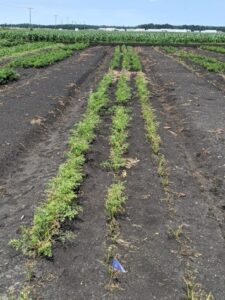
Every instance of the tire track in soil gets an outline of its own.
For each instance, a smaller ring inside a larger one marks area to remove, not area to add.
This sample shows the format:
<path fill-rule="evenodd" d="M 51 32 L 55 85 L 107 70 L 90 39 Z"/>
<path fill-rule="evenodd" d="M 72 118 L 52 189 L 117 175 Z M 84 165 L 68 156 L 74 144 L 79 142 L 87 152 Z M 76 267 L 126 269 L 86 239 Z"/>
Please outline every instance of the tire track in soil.
<path fill-rule="evenodd" d="M 158 119 L 161 123 L 160 132 L 163 141 L 162 150 L 168 160 L 170 171 L 170 177 L 174 191 L 180 193 L 184 193 L 187 197 L 178 199 L 174 202 L 177 213 L 174 225 L 184 224 L 184 229 L 191 242 L 191 248 L 182 255 L 191 269 L 198 270 L 197 279 L 209 292 L 211 291 L 216 299 L 224 299 L 224 264 L 225 260 L 224 247 L 224 240 L 221 233 L 221 229 L 224 225 L 224 213 L 220 208 L 224 203 L 224 179 L 224 169 L 219 166 L 224 164 L 225 153 L 224 142 L 224 135 L 211 134 L 209 131 L 216 128 L 224 128 L 224 116 L 225 110 L 223 93 L 214 87 L 210 86 L 206 80 L 199 78 L 177 62 L 167 56 L 148 48 L 142 48 L 142 57 L 154 95 L 152 103 L 156 110 Z M 169 127 L 170 132 L 163 127 Z M 181 257 L 178 251 L 178 260 Z"/>
<path fill-rule="evenodd" d="M 139 163 L 127 171 L 126 186 L 126 193 L 128 200 L 125 206 L 125 216 L 119 220 L 121 233 L 121 239 L 125 241 L 125 246 L 119 244 L 119 252 L 125 262 L 124 267 L 128 272 L 120 277 L 120 284 L 121 290 L 115 290 L 112 295 L 109 294 L 107 299 L 119 300 L 126 299 L 140 299 L 144 300 L 155 299 L 181 299 L 183 294 L 182 287 L 183 285 L 182 278 L 184 271 L 184 267 L 183 263 L 175 258 L 171 251 L 174 245 L 174 241 L 168 239 L 166 228 L 171 222 L 171 217 L 164 202 L 162 201 L 165 197 L 157 172 L 156 164 L 151 151 L 151 146 L 147 140 L 144 123 L 138 98 L 136 97 L 132 100 L 133 114 L 131 122 L 129 141 L 128 158 L 138 159 Z"/>
<path fill-rule="evenodd" d="M 71 98 L 69 104 L 54 123 L 43 131 L 40 137 L 40 141 L 33 144 L 33 146 L 26 149 L 14 163 L 14 166 L 10 168 L 9 174 L 1 178 L 1 184 L 0 195 L 1 199 L 0 222 L 0 267 L 1 271 L 0 276 L 0 294 L 6 292 L 8 287 L 13 285 L 20 287 L 25 275 L 24 264 L 27 262 L 25 257 L 7 245 L 9 240 L 16 237 L 20 226 L 30 224 L 32 220 L 34 208 L 45 198 L 45 188 L 50 179 L 57 173 L 58 167 L 65 159 L 64 154 L 67 148 L 67 144 L 70 130 L 80 118 L 85 109 L 86 103 L 86 99 L 91 91 L 95 88 L 98 82 L 106 71 L 110 60 L 112 56 L 112 49 L 108 48 L 107 55 L 96 68 L 94 72 L 90 72 L 84 82 L 79 87 Z"/>

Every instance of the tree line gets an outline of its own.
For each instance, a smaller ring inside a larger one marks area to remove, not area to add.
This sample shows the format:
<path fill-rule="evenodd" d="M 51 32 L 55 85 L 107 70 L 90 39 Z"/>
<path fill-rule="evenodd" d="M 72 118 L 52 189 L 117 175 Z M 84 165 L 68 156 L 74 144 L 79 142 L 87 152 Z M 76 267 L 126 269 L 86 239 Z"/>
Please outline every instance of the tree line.
<path fill-rule="evenodd" d="M 30 28 L 30 27 L 35 28 L 41 28 L 58 29 L 62 29 L 73 30 L 76 28 L 80 29 L 78 30 L 91 29 L 95 29 L 111 27 L 118 29 L 150 29 L 185 29 L 193 31 L 214 30 L 225 32 L 225 27 L 221 26 L 214 26 L 192 25 L 182 25 L 160 24 L 152 24 L 154 23 L 144 24 L 140 25 L 132 27 L 133 26 L 112 26 L 100 25 L 102 26 L 83 24 L 69 24 L 47 25 L 42 25 L 34 24 L 30 25 L 30 24 L 25 23 L 23 24 L 0 24 L 1 27 L 5 28 L 9 27 Z"/>

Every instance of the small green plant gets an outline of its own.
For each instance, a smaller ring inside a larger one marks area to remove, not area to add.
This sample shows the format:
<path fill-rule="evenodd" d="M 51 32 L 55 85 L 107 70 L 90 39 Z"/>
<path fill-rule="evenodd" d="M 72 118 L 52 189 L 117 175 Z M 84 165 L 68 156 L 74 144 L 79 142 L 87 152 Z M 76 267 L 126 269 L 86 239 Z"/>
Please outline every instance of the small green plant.
<path fill-rule="evenodd" d="M 149 93 L 147 85 L 147 82 L 144 75 L 141 73 L 136 76 L 136 83 L 138 95 L 141 103 L 142 108 L 142 112 L 145 122 L 146 129 L 147 133 L 147 135 L 151 143 L 151 147 L 154 154 L 158 155 L 159 154 L 161 139 L 158 133 L 157 132 L 159 125 L 159 124 L 156 120 L 155 113 L 154 115 L 154 110 L 149 102 Z"/>
<path fill-rule="evenodd" d="M 106 256 L 105 260 L 106 264 L 110 264 L 113 258 L 116 256 L 117 252 L 117 247 L 114 245 L 112 244 L 108 246 L 106 250 Z"/>
<path fill-rule="evenodd" d="M 107 235 L 110 239 L 114 245 L 116 244 L 118 239 L 119 239 L 120 234 L 120 230 L 118 220 L 117 222 L 116 218 L 113 218 L 108 222 L 108 226 Z"/>
<path fill-rule="evenodd" d="M 24 287 L 20 292 L 20 293 L 17 300 L 32 300 L 31 295 L 30 287 Z"/>
<path fill-rule="evenodd" d="M 26 275 L 26 282 L 30 283 L 34 278 L 35 276 L 35 272 L 34 270 L 36 265 L 36 261 L 32 260 L 29 259 L 26 263 L 25 265 Z"/>
<path fill-rule="evenodd" d="M 130 71 L 141 71 L 142 68 L 139 56 L 138 55 L 132 47 L 128 47 L 128 51 L 130 58 Z"/>
<path fill-rule="evenodd" d="M 161 48 L 164 49 L 162 50 L 169 54 L 171 54 L 175 53 L 178 49 L 175 47 L 169 46 L 165 46 Z"/>
<path fill-rule="evenodd" d="M 140 71 L 142 68 L 140 60 L 138 55 L 134 50 L 132 47 L 126 47 L 124 44 L 122 47 L 123 60 L 122 65 L 123 69 L 130 71 Z"/>
<path fill-rule="evenodd" d="M 167 162 L 165 156 L 163 154 L 159 153 L 157 157 L 158 174 L 161 178 L 161 183 L 165 189 L 169 184 L 169 171 L 167 166 Z"/>
<path fill-rule="evenodd" d="M 184 230 L 183 232 L 184 226 L 183 224 L 182 224 L 177 227 L 179 228 L 175 228 L 169 227 L 168 230 L 168 237 L 171 239 L 175 239 L 178 243 L 180 240 L 181 236 L 185 235 L 184 234 Z"/>
<path fill-rule="evenodd" d="M 132 96 L 131 91 L 131 89 L 129 85 L 128 84 L 128 79 L 125 73 L 124 74 L 123 72 L 118 81 L 117 87 L 115 95 L 116 95 L 116 99 L 118 103 L 125 103 L 130 100 Z"/>
<path fill-rule="evenodd" d="M 126 165 L 126 161 L 123 155 L 127 150 L 128 146 L 127 140 L 128 136 L 127 128 L 129 123 L 130 118 L 128 113 L 128 109 L 122 106 L 117 106 L 116 108 L 115 106 L 115 111 L 112 120 L 112 130 L 110 138 L 110 144 L 111 148 L 110 153 L 110 165 L 114 171 L 118 171 L 118 170 Z"/>
<path fill-rule="evenodd" d="M 137 94 L 138 94 L 141 104 L 142 110 L 142 114 L 145 121 L 145 126 L 148 138 L 151 144 L 151 147 L 156 159 L 158 170 L 158 174 L 160 177 L 162 186 L 166 189 L 169 184 L 169 174 L 166 160 L 164 155 L 160 151 L 161 139 L 158 133 L 159 123 L 157 122 L 154 110 L 149 101 L 150 94 L 148 88 L 147 81 L 143 73 L 139 73 L 136 77 Z"/>
<path fill-rule="evenodd" d="M 107 198 L 105 207 L 106 207 L 107 214 L 109 219 L 111 220 L 117 216 L 118 214 L 123 212 L 123 204 L 126 202 L 127 198 L 124 193 L 125 188 L 124 183 L 120 182 L 116 182 L 115 184 L 114 182 L 108 190 Z"/>
<path fill-rule="evenodd" d="M 0 85 L 3 84 L 5 84 L 10 81 L 18 79 L 18 74 L 13 69 L 9 67 L 5 67 L 5 68 L 0 69 Z"/>
<path fill-rule="evenodd" d="M 185 284 L 186 298 L 188 300 L 214 300 L 214 297 L 211 292 L 209 294 L 205 292 L 200 284 L 196 283 L 196 279 L 194 275 L 190 272 L 189 271 L 183 279 Z"/>
<path fill-rule="evenodd" d="M 119 69 L 121 64 L 121 54 L 122 56 L 120 46 L 117 46 L 115 49 L 113 58 L 110 64 L 110 68 L 113 69 Z"/>
<path fill-rule="evenodd" d="M 122 47 L 122 53 L 123 57 L 122 64 L 122 68 L 126 70 L 130 70 L 130 66 L 131 62 L 130 63 L 130 58 L 127 47 L 124 44 Z"/>
<path fill-rule="evenodd" d="M 13 289 L 11 291 L 11 289 L 7 292 L 7 296 L 3 296 L 3 298 L 0 294 L 0 300 L 6 300 L 4 299 L 11 300 L 32 300 L 31 293 L 31 287 L 28 285 L 24 285 L 19 292 Z"/>

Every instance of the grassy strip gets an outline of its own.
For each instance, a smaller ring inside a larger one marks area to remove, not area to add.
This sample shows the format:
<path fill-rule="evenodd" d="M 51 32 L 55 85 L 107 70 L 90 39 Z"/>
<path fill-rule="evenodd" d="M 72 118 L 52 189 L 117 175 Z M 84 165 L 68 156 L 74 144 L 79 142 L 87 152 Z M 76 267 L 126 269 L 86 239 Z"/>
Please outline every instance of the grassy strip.
<path fill-rule="evenodd" d="M 12 61 L 9 65 L 11 67 L 17 67 L 30 68 L 28 67 L 39 68 L 44 67 L 50 65 L 54 63 L 62 60 L 72 55 L 74 50 L 80 50 L 85 48 L 89 45 L 85 44 L 81 43 L 82 44 L 78 44 L 63 46 L 56 50 L 57 49 L 51 50 L 50 48 L 49 52 L 34 54 L 36 55 L 18 58 Z"/>
<path fill-rule="evenodd" d="M 113 69 L 120 69 L 121 59 L 121 51 L 120 46 L 117 46 L 115 49 L 113 58 L 110 64 L 110 68 Z"/>
<path fill-rule="evenodd" d="M 16 80 L 18 78 L 18 74 L 13 69 L 8 67 L 5 67 L 0 69 L 0 85 L 5 84 L 10 81 Z"/>
<path fill-rule="evenodd" d="M 47 194 L 47 198 L 45 202 L 37 208 L 35 212 L 32 226 L 24 228 L 20 239 L 9 242 L 17 249 L 30 256 L 35 255 L 52 256 L 52 246 L 55 236 L 59 235 L 61 224 L 67 219 L 73 219 L 81 209 L 76 205 L 72 205 L 77 196 L 76 191 L 79 187 L 83 179 L 83 166 L 85 162 L 85 154 L 89 148 L 91 143 L 95 137 L 95 130 L 100 122 L 100 110 L 105 106 L 108 101 L 106 93 L 109 86 L 113 80 L 113 76 L 110 74 L 106 74 L 100 83 L 97 92 L 90 95 L 86 112 L 82 120 L 75 127 L 72 132 L 69 142 L 69 149 L 66 155 L 67 159 L 65 163 L 60 166 L 57 176 L 50 182 Z"/>
<path fill-rule="evenodd" d="M 214 52 L 218 53 L 225 54 L 225 48 L 223 47 L 216 46 L 212 46 L 204 45 L 206 46 L 201 46 L 201 49 Z"/>

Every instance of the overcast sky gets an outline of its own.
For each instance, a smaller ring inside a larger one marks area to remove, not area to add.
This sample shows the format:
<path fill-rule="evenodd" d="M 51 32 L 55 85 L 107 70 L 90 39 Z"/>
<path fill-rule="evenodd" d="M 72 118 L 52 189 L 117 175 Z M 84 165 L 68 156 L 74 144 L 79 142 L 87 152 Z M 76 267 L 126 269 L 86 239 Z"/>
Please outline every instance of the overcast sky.
<path fill-rule="evenodd" d="M 110 25 L 130 25 L 132 26 L 147 23 L 168 23 L 177 25 L 182 24 L 211 25 L 225 25 L 225 0 L 145 0 L 84 0 L 80 1 L 76 0 L 66 0 L 62 1 L 58 0 L 0 0 L 0 23 L 27 23 L 29 19 L 28 7 L 32 7 L 32 23 L 39 24 L 54 24 L 55 20 L 54 15 L 58 15 L 57 20 L 57 24 L 66 23 L 81 23 L 101 25 L 101 24 Z"/>

